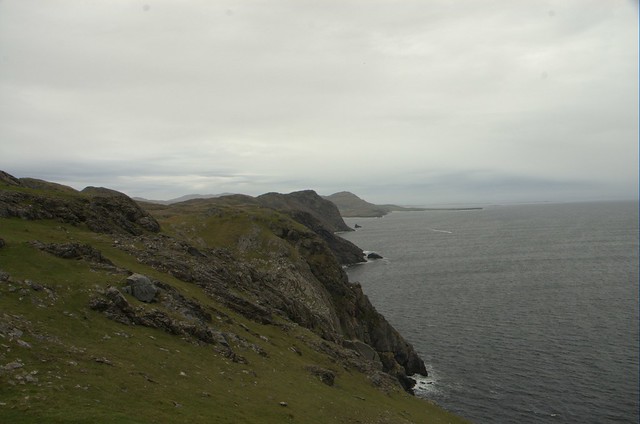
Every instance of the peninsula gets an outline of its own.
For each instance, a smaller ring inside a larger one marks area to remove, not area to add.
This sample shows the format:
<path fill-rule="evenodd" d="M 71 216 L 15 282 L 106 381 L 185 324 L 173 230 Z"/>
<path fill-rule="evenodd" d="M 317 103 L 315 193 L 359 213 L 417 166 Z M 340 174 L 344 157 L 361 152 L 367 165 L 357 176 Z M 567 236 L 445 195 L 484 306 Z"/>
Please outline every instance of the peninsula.
<path fill-rule="evenodd" d="M 395 211 L 423 211 L 446 210 L 478 210 L 483 208 L 478 207 L 458 208 L 435 208 L 413 207 L 404 207 L 390 204 L 382 205 L 378 205 L 367 202 L 351 192 L 344 191 L 323 197 L 337 206 L 342 217 L 381 217 Z"/>
<path fill-rule="evenodd" d="M 169 205 L 135 202 L 124 194 L 105 188 L 89 187 L 81 191 L 42 180 L 15 177 L 0 171 L 0 384 L 0 415 L 8 422 L 112 422 L 270 423 L 293 422 L 353 423 L 462 423 L 466 421 L 412 395 L 413 374 L 427 374 L 426 366 L 410 344 L 373 307 L 359 284 L 348 281 L 342 265 L 364 260 L 361 249 L 334 234 L 346 227 L 335 205 L 310 190 L 288 194 L 271 193 L 256 197 L 233 195 L 207 199 L 194 199 Z"/>

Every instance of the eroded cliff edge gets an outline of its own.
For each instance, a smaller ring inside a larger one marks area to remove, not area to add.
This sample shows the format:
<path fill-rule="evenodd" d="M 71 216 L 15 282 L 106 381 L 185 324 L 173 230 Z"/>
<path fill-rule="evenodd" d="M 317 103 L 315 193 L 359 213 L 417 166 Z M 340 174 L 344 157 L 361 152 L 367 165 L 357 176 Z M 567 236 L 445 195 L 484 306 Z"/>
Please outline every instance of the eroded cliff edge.
<path fill-rule="evenodd" d="M 426 374 L 425 366 L 413 348 L 374 308 L 360 286 L 349 282 L 342 265 L 362 260 L 362 250 L 333 234 L 345 227 L 334 205 L 309 190 L 288 195 L 270 194 L 256 198 L 235 196 L 185 202 L 169 206 L 144 204 L 139 205 L 123 194 L 102 188 L 88 188 L 80 192 L 67 187 L 32 179 L 17 179 L 3 172 L 0 177 L 6 189 L 0 192 L 0 218 L 18 217 L 27 220 L 51 220 L 75 226 L 86 226 L 90 231 L 109 235 L 115 247 L 138 261 L 172 277 L 201 287 L 211 298 L 251 320 L 265 324 L 280 325 L 285 320 L 310 329 L 330 343 L 326 349 L 333 355 L 340 356 L 340 349 L 346 348 L 384 371 L 395 377 L 405 390 L 410 391 L 413 383 L 407 376 L 415 373 Z M 102 297 L 94 298 L 91 307 L 120 322 L 163 327 L 166 331 L 200 337 L 204 342 L 217 337 L 207 332 L 206 314 L 200 314 L 201 306 L 187 305 L 170 285 L 156 280 L 156 285 L 181 308 L 196 316 L 196 324 L 182 324 L 163 315 L 141 315 L 120 297 L 123 287 L 106 290 Z M 35 243 L 38 249 L 55 252 L 79 248 L 67 245 L 55 246 Z"/>

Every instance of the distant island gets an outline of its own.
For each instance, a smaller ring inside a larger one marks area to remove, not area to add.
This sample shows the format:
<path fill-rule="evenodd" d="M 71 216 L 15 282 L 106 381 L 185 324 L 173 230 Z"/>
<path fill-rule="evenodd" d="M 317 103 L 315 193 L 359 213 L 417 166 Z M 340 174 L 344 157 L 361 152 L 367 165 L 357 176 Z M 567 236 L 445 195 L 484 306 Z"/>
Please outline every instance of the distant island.
<path fill-rule="evenodd" d="M 483 208 L 478 207 L 462 208 L 434 208 L 412 207 L 404 207 L 390 204 L 382 205 L 378 205 L 367 202 L 351 192 L 343 191 L 327 196 L 322 196 L 336 205 L 342 217 L 381 217 L 395 211 L 419 211 L 442 210 L 478 210 Z"/>

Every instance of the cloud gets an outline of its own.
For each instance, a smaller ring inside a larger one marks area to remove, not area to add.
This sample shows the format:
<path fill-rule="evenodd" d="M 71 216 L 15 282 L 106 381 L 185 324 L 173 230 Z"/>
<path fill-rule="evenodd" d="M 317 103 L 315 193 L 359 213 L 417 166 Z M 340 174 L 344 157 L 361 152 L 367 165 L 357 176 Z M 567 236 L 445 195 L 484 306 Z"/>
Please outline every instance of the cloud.
<path fill-rule="evenodd" d="M 105 185 L 140 195 L 171 198 L 195 191 L 250 193 L 312 188 L 337 191 L 351 187 L 382 201 L 402 201 L 402 197 L 427 201 L 495 195 L 504 198 L 556 199 L 606 196 L 614 192 L 623 197 L 637 197 L 638 81 L 637 5 L 627 1 L 508 2 L 503 0 L 423 1 L 358 0 L 334 1 L 227 1 L 79 2 L 34 3 L 4 0 L 0 6 L 0 167 L 14 174 L 66 181 L 74 186 Z M 415 185 L 415 175 L 422 175 L 424 184 Z"/>

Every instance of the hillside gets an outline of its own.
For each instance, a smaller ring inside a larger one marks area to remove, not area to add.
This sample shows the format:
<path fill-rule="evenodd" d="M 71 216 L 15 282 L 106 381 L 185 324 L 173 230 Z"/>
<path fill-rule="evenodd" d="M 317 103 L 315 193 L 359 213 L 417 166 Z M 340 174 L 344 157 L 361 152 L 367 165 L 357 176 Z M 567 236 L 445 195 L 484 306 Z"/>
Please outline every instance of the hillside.
<path fill-rule="evenodd" d="M 99 187 L 80 191 L 39 180 L 17 179 L 0 171 L 0 418 L 10 423 L 62 422 L 146 423 L 153 422 L 228 423 L 416 423 L 465 422 L 430 403 L 410 396 L 412 381 L 407 375 L 427 372 L 414 350 L 374 309 L 358 284 L 349 283 L 341 265 L 347 258 L 340 251 L 357 247 L 332 246 L 327 229 L 308 211 L 295 211 L 284 195 L 289 208 L 281 211 L 249 196 L 227 196 L 215 199 L 197 199 L 172 205 L 137 204 L 123 194 Z"/>
<path fill-rule="evenodd" d="M 333 232 L 340 231 L 352 231 L 352 229 L 346 225 L 342 219 L 339 211 L 335 204 L 324 199 L 311 190 L 305 190 L 294 192 L 289 194 L 269 193 L 258 196 L 257 199 L 262 205 L 282 211 L 295 213 L 300 211 L 305 212 L 312 216 L 324 226 L 328 230 Z"/>

